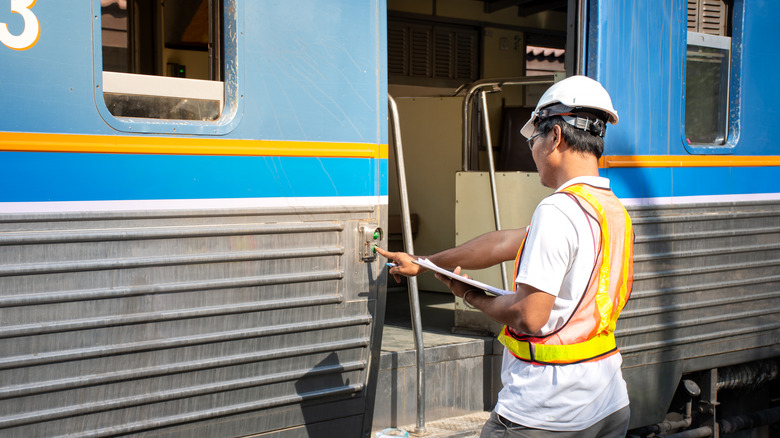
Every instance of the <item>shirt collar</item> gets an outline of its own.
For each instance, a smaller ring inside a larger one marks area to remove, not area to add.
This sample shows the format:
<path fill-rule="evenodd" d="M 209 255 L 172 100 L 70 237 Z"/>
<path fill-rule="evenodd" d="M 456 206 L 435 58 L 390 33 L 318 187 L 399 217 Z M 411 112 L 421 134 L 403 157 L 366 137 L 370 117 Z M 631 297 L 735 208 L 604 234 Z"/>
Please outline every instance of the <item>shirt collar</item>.
<path fill-rule="evenodd" d="M 587 184 L 599 188 L 610 189 L 610 182 L 608 178 L 597 176 L 580 176 L 572 179 L 568 181 L 558 188 L 556 191 L 557 193 L 567 187 L 577 184 Z"/>

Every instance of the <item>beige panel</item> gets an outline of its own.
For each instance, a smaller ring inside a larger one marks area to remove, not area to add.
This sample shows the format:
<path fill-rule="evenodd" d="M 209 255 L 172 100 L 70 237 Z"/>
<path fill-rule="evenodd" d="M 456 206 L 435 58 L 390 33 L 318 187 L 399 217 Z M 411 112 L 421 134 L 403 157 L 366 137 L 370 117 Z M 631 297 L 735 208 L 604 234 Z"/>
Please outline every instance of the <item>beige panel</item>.
<path fill-rule="evenodd" d="M 456 205 L 455 209 L 456 245 L 464 243 L 482 234 L 495 230 L 489 175 L 487 172 L 458 172 L 456 176 Z M 515 172 L 500 172 L 495 175 L 498 190 L 499 210 L 502 229 L 524 228 L 528 225 L 536 205 L 554 191 L 541 185 L 537 173 Z M 455 327 L 479 330 L 486 330 L 495 333 L 500 326 L 478 311 L 466 309 L 461 300 L 456 300 Z M 464 271 L 471 277 L 497 287 L 503 287 L 499 267 L 495 266 L 487 269 L 475 271 Z M 506 262 L 508 288 L 511 288 L 513 267 L 511 262 Z"/>
<path fill-rule="evenodd" d="M 484 74 L 484 78 L 501 78 L 523 76 L 525 65 L 525 48 L 524 33 L 507 29 L 491 28 L 485 28 L 483 36 Z"/>
<path fill-rule="evenodd" d="M 438 97 L 434 98 L 396 98 L 399 114 L 411 213 L 419 216 L 419 226 L 414 242 L 415 253 L 422 255 L 430 254 L 455 246 L 455 173 L 461 169 L 461 125 L 462 97 Z M 395 158 L 391 152 L 389 174 L 389 214 L 400 214 Z M 424 274 L 418 278 L 419 289 L 426 290 L 449 292 L 447 288 L 430 274 Z"/>
<path fill-rule="evenodd" d="M 525 42 L 523 33 L 506 29 L 486 28 L 483 37 L 483 65 L 485 78 L 503 78 L 524 76 L 525 67 Z M 503 86 L 500 93 L 491 93 L 487 95 L 488 109 L 492 139 L 494 147 L 499 145 L 502 122 L 502 107 L 507 106 L 525 106 L 525 86 Z M 487 170 L 487 156 L 483 154 L 480 159 L 481 170 Z"/>

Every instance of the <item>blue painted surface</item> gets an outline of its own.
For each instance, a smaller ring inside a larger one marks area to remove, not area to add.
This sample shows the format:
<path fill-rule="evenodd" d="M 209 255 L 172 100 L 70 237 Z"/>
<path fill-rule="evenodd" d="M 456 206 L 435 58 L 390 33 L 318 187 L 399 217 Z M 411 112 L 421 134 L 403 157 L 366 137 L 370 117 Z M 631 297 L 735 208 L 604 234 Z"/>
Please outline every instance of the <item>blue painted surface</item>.
<path fill-rule="evenodd" d="M 239 1 L 243 29 L 241 53 L 244 64 L 237 67 L 245 87 L 243 98 L 246 104 L 237 131 L 226 137 L 284 140 L 387 143 L 386 122 L 387 112 L 386 35 L 386 5 L 384 0 L 354 2 L 342 0 L 314 1 L 316 0 Z M 0 105 L 0 131 L 101 134 L 121 134 L 102 120 L 97 108 L 102 105 L 92 89 L 101 81 L 96 76 L 95 61 L 101 61 L 99 44 L 93 44 L 93 26 L 99 26 L 99 20 L 93 20 L 93 10 L 99 11 L 99 0 L 64 5 L 58 2 L 38 2 L 32 9 L 39 18 L 42 30 L 38 43 L 30 50 L 16 51 L 0 45 L 0 65 L 9 66 L 0 72 L 0 93 L 5 101 L 15 105 Z"/>
<path fill-rule="evenodd" d="M 686 16 L 683 2 L 679 0 L 661 2 L 649 0 L 630 1 L 606 0 L 598 3 L 598 24 L 596 28 L 596 53 L 589 53 L 588 74 L 601 82 L 609 92 L 620 117 L 618 125 L 608 127 L 606 138 L 606 153 L 610 155 L 662 155 L 685 153 L 679 141 L 679 123 L 681 119 L 681 86 L 682 68 L 685 45 Z"/>
<path fill-rule="evenodd" d="M 378 22 L 386 11 L 377 11 L 375 2 L 329 2 L 276 0 L 246 3 L 245 22 L 254 24 L 247 27 L 246 72 L 247 114 L 253 114 L 262 124 L 241 124 L 240 133 L 252 127 L 261 138 L 329 141 L 382 142 L 385 138 L 387 103 L 385 64 L 386 36 L 378 34 Z"/>
<path fill-rule="evenodd" d="M 0 156 L 0 202 L 114 200 L 287 197 L 356 196 L 376 196 L 388 193 L 386 184 L 376 185 L 374 175 L 381 171 L 386 174 L 386 160 L 330 158 L 286 157 L 185 156 L 157 155 L 82 154 L 2 152 Z"/>
<path fill-rule="evenodd" d="M 666 155 L 729 154 L 741 156 L 776 156 L 780 150 L 780 144 L 769 137 L 773 124 L 780 116 L 780 91 L 774 73 L 780 69 L 780 59 L 776 45 L 767 35 L 771 34 L 780 16 L 780 6 L 776 2 L 736 0 L 734 4 L 735 24 L 732 41 L 732 78 L 730 136 L 726 147 L 686 147 L 684 131 L 684 92 L 685 54 L 687 39 L 687 1 L 677 0 L 660 2 L 653 0 L 603 0 L 591 3 L 590 12 L 592 18 L 589 33 L 587 74 L 599 80 L 610 93 L 620 116 L 620 124 L 607 128 L 605 155 Z M 602 172 L 615 180 L 616 190 L 623 197 L 683 196 L 779 192 L 771 182 L 780 178 L 780 167 L 746 168 L 727 168 L 609 169 Z"/>
<path fill-rule="evenodd" d="M 779 170 L 775 167 L 692 167 L 690 168 L 623 168 L 602 170 L 601 174 L 611 179 L 613 191 L 619 198 L 662 198 L 688 196 L 705 196 L 778 193 L 776 185 Z"/>
<path fill-rule="evenodd" d="M 93 93 L 93 72 L 92 7 L 90 2 L 80 1 L 66 4 L 59 2 L 37 2 L 32 9 L 40 21 L 41 31 L 37 44 L 30 49 L 22 51 L 12 50 L 0 44 L 0 94 L 4 102 L 0 107 L 0 131 L 49 132 L 92 132 L 99 130 L 105 133 L 107 127 L 97 113 Z M 1 19 L 16 19 L 17 14 L 10 13 L 10 0 L 0 0 Z"/>
<path fill-rule="evenodd" d="M 236 0 L 240 10 L 235 65 L 240 105 L 229 126 L 218 133 L 195 130 L 213 138 L 351 142 L 387 144 L 386 2 L 382 0 L 359 2 L 343 0 L 268 0 L 261 2 Z M 605 152 L 610 155 L 684 155 L 714 151 L 686 147 L 683 129 L 683 106 L 686 34 L 686 1 L 602 0 L 590 2 L 587 74 L 600 80 L 611 94 L 620 115 L 620 124 L 608 128 Z M 33 48 L 20 52 L 0 46 L 0 95 L 0 131 L 116 135 L 138 135 L 108 123 L 98 90 L 99 43 L 92 42 L 99 0 L 64 5 L 59 2 L 37 2 L 33 9 L 41 24 L 41 38 Z M 264 195 L 269 196 L 334 196 L 387 194 L 387 160 L 341 159 L 345 164 L 324 166 L 326 178 L 315 188 L 303 189 L 311 161 L 288 158 L 218 157 L 182 158 L 118 155 L 101 158 L 113 167 L 112 183 L 102 189 L 110 193 L 100 194 L 90 187 L 67 184 L 71 193 L 45 194 L 61 184 L 57 173 L 38 172 L 40 180 L 10 186 L 10 177 L 0 189 L 5 198 L 34 200 L 42 197 L 84 199 L 87 192 L 103 198 L 123 199 L 148 182 L 149 174 L 137 167 L 205 163 L 200 167 L 176 169 L 156 190 L 167 195 L 194 193 L 219 197 Z M 742 76 L 732 107 L 732 148 L 715 152 L 745 156 L 778 155 L 780 145 L 769 136 L 774 122 L 780 118 L 780 90 L 772 73 L 780 69 L 780 57 L 770 36 L 780 13 L 777 2 L 735 0 L 734 73 Z M 609 169 L 602 172 L 615 180 L 617 194 L 627 197 L 702 195 L 777 192 L 770 183 L 780 178 L 778 167 L 759 168 Z M 3 168 L 41 169 L 49 165 L 51 154 L 4 155 L 0 156 Z M 233 175 L 233 183 L 221 185 L 196 169 L 221 168 L 227 162 L 247 172 L 260 167 L 265 177 Z M 12 32 L 19 32 L 18 16 L 9 12 L 10 0 L 0 0 L 0 21 L 9 23 Z M 62 154 L 60 162 L 88 172 L 88 154 Z M 287 179 L 276 179 L 275 168 L 263 163 L 283 162 Z M 162 129 L 150 122 L 151 129 L 166 130 L 180 122 L 162 123 Z M 193 185 L 188 181 L 200 179 L 202 183 Z M 358 184 L 354 191 L 344 186 Z M 117 157 L 128 159 L 122 166 Z"/>
<path fill-rule="evenodd" d="M 620 198 L 637 198 L 666 197 L 671 196 L 671 169 L 665 168 L 648 168 L 626 169 L 613 169 L 601 170 L 601 175 L 609 178 L 613 192 Z"/>
<path fill-rule="evenodd" d="M 227 100 L 237 99 L 233 114 L 217 123 L 170 121 L 119 121 L 108 113 L 102 100 L 100 42 L 92 39 L 99 35 L 99 0 L 75 2 L 37 2 L 32 9 L 41 23 L 41 36 L 35 47 L 19 52 L 0 45 L 0 92 L 4 104 L 0 106 L 0 132 L 68 133 L 131 136 L 141 132 L 157 132 L 172 136 L 197 134 L 210 138 L 340 142 L 387 145 L 386 0 L 356 2 L 344 0 L 279 0 L 255 1 L 237 0 L 236 47 L 228 50 L 227 70 L 238 84 L 226 83 Z M 122 155 L 34 153 L 0 153 L 0 201 L 139 199 L 191 199 L 196 198 L 330 196 L 370 196 L 387 194 L 387 159 Z M 0 0 L 0 22 L 9 22 L 12 32 L 17 31 L 9 0 Z"/>

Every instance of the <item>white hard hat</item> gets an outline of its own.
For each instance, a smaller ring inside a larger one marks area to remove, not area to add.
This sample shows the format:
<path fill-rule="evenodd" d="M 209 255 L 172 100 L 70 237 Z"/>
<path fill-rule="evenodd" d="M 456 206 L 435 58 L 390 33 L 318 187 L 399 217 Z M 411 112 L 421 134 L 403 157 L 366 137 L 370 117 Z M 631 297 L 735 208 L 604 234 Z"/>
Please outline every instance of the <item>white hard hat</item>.
<path fill-rule="evenodd" d="M 594 109 L 604 111 L 607 115 L 609 123 L 615 124 L 619 121 L 617 111 L 613 108 L 610 96 L 600 83 L 586 76 L 576 75 L 567 78 L 554 84 L 543 94 L 530 118 L 521 130 L 521 134 L 528 138 L 532 136 L 535 129 L 534 124 L 538 118 L 544 118 L 560 114 L 554 111 L 550 114 L 541 114 L 541 110 L 552 105 L 559 104 L 575 110 L 579 108 Z M 571 124 L 577 126 L 572 122 L 570 117 L 565 117 L 566 121 Z"/>

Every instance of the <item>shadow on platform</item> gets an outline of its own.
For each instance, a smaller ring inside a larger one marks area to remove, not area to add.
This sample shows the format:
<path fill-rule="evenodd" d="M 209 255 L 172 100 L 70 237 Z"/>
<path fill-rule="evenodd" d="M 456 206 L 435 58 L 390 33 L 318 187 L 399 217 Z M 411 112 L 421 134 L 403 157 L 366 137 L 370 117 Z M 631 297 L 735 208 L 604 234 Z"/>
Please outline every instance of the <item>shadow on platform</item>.
<path fill-rule="evenodd" d="M 501 346 L 493 337 L 472 336 L 452 333 L 454 322 L 454 300 L 452 294 L 420 291 L 420 302 L 425 361 L 425 422 L 492 410 L 500 384 Z M 377 430 L 417 423 L 417 367 L 409 301 L 406 289 L 392 288 L 388 291 L 379 375 L 372 430 Z"/>

